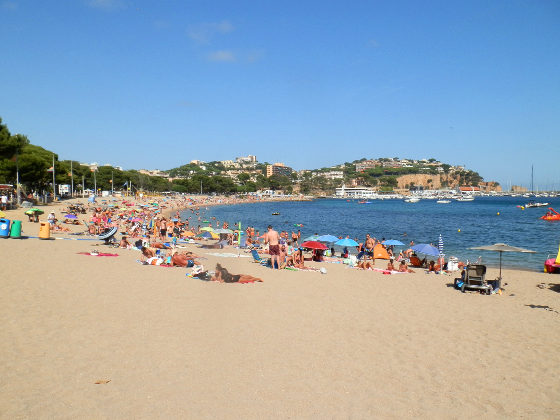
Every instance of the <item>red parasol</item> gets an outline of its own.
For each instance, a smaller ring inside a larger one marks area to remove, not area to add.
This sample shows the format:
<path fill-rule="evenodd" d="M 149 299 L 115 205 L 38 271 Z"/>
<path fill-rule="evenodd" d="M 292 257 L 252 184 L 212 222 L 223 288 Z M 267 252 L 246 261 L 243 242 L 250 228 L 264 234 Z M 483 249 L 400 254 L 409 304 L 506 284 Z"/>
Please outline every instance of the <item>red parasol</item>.
<path fill-rule="evenodd" d="M 306 248 L 315 249 L 324 250 L 328 249 L 328 247 L 322 243 L 317 241 L 305 241 L 307 242 L 303 242 L 301 245 L 302 248 Z"/>

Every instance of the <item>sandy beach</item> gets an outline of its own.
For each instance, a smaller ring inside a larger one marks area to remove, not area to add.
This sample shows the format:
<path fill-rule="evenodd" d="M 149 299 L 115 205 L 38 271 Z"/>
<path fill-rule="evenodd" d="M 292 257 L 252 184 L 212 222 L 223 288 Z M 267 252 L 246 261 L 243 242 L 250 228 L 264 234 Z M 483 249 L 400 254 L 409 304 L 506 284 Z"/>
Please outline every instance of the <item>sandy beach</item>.
<path fill-rule="evenodd" d="M 410 274 L 392 275 L 349 268 L 343 264 L 309 263 L 313 267 L 325 267 L 328 273 L 266 269 L 244 254 L 236 258 L 237 249 L 203 250 L 188 244 L 186 248 L 204 256 L 204 266 L 211 269 L 219 262 L 230 271 L 263 278 L 262 284 L 228 284 L 202 281 L 185 275 L 190 269 L 139 265 L 140 251 L 104 247 L 99 240 L 79 240 L 66 234 L 53 234 L 54 240 L 24 239 L 0 239 L 3 292 L 0 297 L 1 353 L 0 417 L 4 419 L 49 418 L 185 418 L 202 419 L 323 418 L 560 418 L 560 276 L 504 269 L 504 294 L 487 296 L 472 292 L 462 294 L 451 286 L 457 274 L 426 274 L 422 269 Z M 36 236 L 40 225 L 23 220 L 23 235 Z M 94 248 L 119 254 L 115 257 L 79 255 Z M 23 219 L 23 210 L 6 211 L 9 219 Z M 489 269 L 488 278 L 497 277 L 497 269 Z M 86 230 L 83 226 L 70 226 L 74 232 Z M 60 217 L 61 204 L 44 208 L 54 208 Z M 378 267 L 384 267 L 387 261 L 377 261 Z"/>

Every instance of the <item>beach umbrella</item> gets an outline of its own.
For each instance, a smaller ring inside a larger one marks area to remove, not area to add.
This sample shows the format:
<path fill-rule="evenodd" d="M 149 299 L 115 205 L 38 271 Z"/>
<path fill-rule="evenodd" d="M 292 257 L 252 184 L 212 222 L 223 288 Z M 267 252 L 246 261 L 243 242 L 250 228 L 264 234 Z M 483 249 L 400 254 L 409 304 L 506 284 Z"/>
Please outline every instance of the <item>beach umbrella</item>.
<path fill-rule="evenodd" d="M 440 274 L 443 270 L 443 259 L 445 255 L 443 252 L 443 239 L 441 233 L 439 236 L 438 245 L 439 255 L 438 259 L 440 260 Z"/>
<path fill-rule="evenodd" d="M 203 227 L 199 230 L 203 231 L 207 231 L 211 232 L 215 230 L 212 227 L 208 226 L 204 227 Z"/>
<path fill-rule="evenodd" d="M 344 238 L 337 241 L 333 244 L 340 246 L 358 246 L 359 244 L 357 242 L 352 239 L 348 238 Z"/>
<path fill-rule="evenodd" d="M 44 211 L 40 209 L 36 208 L 32 208 L 26 211 L 25 210 L 25 214 L 30 215 L 37 214 L 35 213 L 39 214 L 39 215 L 44 213 Z"/>
<path fill-rule="evenodd" d="M 198 236 L 203 238 L 212 239 L 219 239 L 219 236 L 213 232 L 205 231 L 198 235 Z"/>
<path fill-rule="evenodd" d="M 501 275 L 502 263 L 502 252 L 511 252 L 530 253 L 534 253 L 537 251 L 534 251 L 522 248 L 512 246 L 502 243 L 496 243 L 497 244 L 475 247 L 469 248 L 475 250 L 481 250 L 499 252 L 500 254 L 500 268 L 499 281 L 502 277 Z"/>
<path fill-rule="evenodd" d="M 187 237 L 191 237 L 195 236 L 194 232 L 190 231 L 184 231 L 182 235 Z"/>
<path fill-rule="evenodd" d="M 304 239 L 304 241 L 317 241 L 319 237 L 318 235 L 312 235 Z"/>
<path fill-rule="evenodd" d="M 411 249 L 418 253 L 422 253 L 423 254 L 438 257 L 439 255 L 439 250 L 435 247 L 431 245 L 427 244 L 419 244 L 411 247 Z"/>
<path fill-rule="evenodd" d="M 67 214 L 63 217 L 70 219 L 77 219 L 77 216 L 73 214 Z"/>
<path fill-rule="evenodd" d="M 329 248 L 322 243 L 317 241 L 306 241 L 301 244 L 301 247 L 306 248 L 314 249 L 325 250 Z"/>
<path fill-rule="evenodd" d="M 402 246 L 405 244 L 397 240 L 388 239 L 390 240 L 383 241 L 382 243 L 387 246 Z"/>
<path fill-rule="evenodd" d="M 322 235 L 317 238 L 317 241 L 330 243 L 331 242 L 335 242 L 339 240 L 339 238 L 335 236 L 327 234 L 328 235 Z"/>
<path fill-rule="evenodd" d="M 228 229 L 217 229 L 213 231 L 213 232 L 217 234 L 232 234 L 233 232 L 232 230 Z"/>

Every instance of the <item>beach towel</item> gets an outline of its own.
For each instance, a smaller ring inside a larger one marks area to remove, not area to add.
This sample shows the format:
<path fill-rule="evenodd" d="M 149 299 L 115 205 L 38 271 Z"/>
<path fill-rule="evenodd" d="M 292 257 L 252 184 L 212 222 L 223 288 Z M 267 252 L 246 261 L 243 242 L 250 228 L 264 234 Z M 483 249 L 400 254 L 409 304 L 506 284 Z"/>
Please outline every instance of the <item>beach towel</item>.
<path fill-rule="evenodd" d="M 119 254 L 103 253 L 98 253 L 84 252 L 80 252 L 77 254 L 93 256 L 108 257 L 114 257 L 119 256 Z"/>

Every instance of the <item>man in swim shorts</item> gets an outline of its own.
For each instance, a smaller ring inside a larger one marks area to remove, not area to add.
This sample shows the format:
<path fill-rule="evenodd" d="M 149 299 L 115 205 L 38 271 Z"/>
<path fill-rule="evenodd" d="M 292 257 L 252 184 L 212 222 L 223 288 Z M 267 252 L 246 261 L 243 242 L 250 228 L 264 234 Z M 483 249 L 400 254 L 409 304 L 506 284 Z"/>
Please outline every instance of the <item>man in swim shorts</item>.
<path fill-rule="evenodd" d="M 366 234 L 366 238 L 364 246 L 365 255 L 370 257 L 373 261 L 375 260 L 374 255 L 375 240 L 368 234 Z"/>
<path fill-rule="evenodd" d="M 280 257 L 279 236 L 277 231 L 273 230 L 272 226 L 269 224 L 267 232 L 264 236 L 264 242 L 269 244 L 269 252 L 271 256 L 272 268 L 275 269 L 275 261 L 279 269 L 280 264 Z"/>

